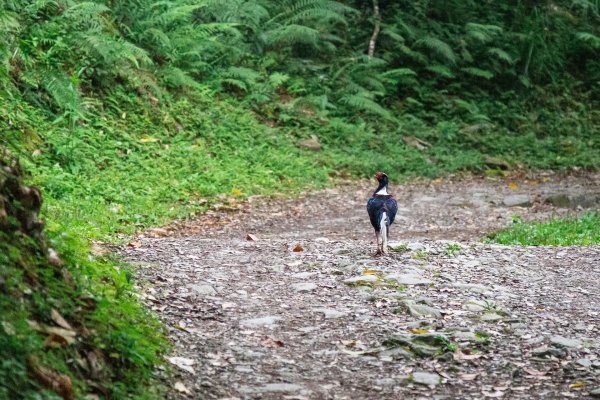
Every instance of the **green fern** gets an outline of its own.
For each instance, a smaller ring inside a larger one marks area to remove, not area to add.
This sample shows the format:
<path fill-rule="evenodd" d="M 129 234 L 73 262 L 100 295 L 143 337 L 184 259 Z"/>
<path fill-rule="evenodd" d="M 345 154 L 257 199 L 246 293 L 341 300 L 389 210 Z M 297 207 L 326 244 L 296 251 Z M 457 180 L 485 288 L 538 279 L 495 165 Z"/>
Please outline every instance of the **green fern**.
<path fill-rule="evenodd" d="M 449 44 L 445 42 L 438 38 L 429 36 L 424 38 L 417 41 L 416 44 L 418 46 L 426 47 L 437 55 L 443 60 L 447 61 L 448 63 L 455 64 L 457 60 L 457 56 Z"/>
<path fill-rule="evenodd" d="M 439 76 L 447 78 L 454 78 L 455 76 L 451 69 L 446 66 L 442 65 L 433 65 L 431 66 L 427 66 L 426 69 L 427 70 Z"/>
<path fill-rule="evenodd" d="M 470 75 L 483 78 L 487 80 L 491 79 L 494 77 L 494 73 L 490 71 L 481 69 L 480 68 L 470 67 L 465 67 L 460 70 Z"/>

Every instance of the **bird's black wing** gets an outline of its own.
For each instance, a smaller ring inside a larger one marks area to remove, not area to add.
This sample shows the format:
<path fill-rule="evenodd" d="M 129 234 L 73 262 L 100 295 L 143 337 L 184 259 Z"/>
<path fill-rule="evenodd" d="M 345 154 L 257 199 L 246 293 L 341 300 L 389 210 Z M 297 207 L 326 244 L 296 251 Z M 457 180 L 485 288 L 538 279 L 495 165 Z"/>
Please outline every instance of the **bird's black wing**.
<path fill-rule="evenodd" d="M 394 222 L 398 208 L 397 202 L 394 198 L 390 198 L 386 200 L 386 207 L 390 225 Z"/>

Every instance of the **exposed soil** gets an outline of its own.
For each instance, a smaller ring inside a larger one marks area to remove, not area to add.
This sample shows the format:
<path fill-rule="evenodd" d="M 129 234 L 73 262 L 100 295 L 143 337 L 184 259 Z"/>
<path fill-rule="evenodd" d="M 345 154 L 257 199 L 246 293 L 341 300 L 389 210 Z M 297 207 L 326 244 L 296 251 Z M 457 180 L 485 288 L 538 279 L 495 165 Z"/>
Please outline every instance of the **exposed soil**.
<path fill-rule="evenodd" d="M 199 220 L 152 231 L 132 240 L 133 245 L 122 250 L 127 259 L 138 264 L 145 301 L 164 318 L 175 346 L 171 359 L 176 374 L 169 398 L 226 399 L 477 399 L 486 398 L 525 399 L 588 398 L 600 388 L 600 246 L 578 247 L 530 247 L 481 244 L 483 235 L 511 223 L 515 215 L 538 221 L 578 211 L 543 204 L 549 193 L 587 194 L 600 192 L 600 175 L 556 177 L 551 175 L 517 178 L 437 181 L 389 187 L 401 207 L 392 230 L 393 246 L 399 251 L 375 258 L 375 239 L 364 206 L 374 187 L 371 183 L 352 184 L 291 199 L 255 198 L 245 204 L 227 200 L 221 209 L 203 215 Z M 517 195 L 529 195 L 532 207 L 506 207 Z"/>

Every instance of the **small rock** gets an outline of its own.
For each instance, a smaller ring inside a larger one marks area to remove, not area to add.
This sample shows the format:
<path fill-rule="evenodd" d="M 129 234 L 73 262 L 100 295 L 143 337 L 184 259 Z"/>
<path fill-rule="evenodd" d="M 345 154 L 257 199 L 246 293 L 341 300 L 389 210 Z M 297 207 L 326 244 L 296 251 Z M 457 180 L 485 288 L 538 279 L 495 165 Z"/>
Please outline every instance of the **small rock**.
<path fill-rule="evenodd" d="M 296 384 L 286 383 L 271 383 L 258 387 L 240 387 L 239 390 L 240 392 L 249 394 L 252 393 L 266 393 L 289 392 L 296 392 L 304 389 L 304 387 Z"/>
<path fill-rule="evenodd" d="M 532 204 L 527 195 L 511 195 L 504 197 L 503 202 L 504 205 L 508 207 L 531 207 Z"/>
<path fill-rule="evenodd" d="M 486 309 L 486 305 L 485 302 L 481 301 L 474 300 L 470 300 L 463 305 L 463 308 L 469 311 L 473 311 L 477 312 L 478 311 L 482 311 Z"/>
<path fill-rule="evenodd" d="M 553 357 L 560 358 L 564 357 L 566 355 L 564 351 L 564 350 L 559 349 L 550 347 L 543 346 L 533 350 L 532 353 L 533 356 L 539 358 L 549 358 Z"/>
<path fill-rule="evenodd" d="M 201 296 L 212 296 L 218 293 L 217 292 L 210 284 L 204 283 L 202 284 L 195 284 L 191 286 L 191 289 L 194 294 Z"/>
<path fill-rule="evenodd" d="M 598 388 L 591 389 L 589 393 L 591 396 L 596 397 L 600 397 L 600 387 L 596 387 Z"/>
<path fill-rule="evenodd" d="M 253 327 L 270 326 L 275 325 L 280 319 L 281 321 L 281 317 L 273 316 L 266 316 L 264 317 L 256 318 L 252 319 L 242 320 L 240 324 L 247 327 Z"/>
<path fill-rule="evenodd" d="M 318 137 L 315 135 L 311 135 L 311 137 L 312 138 L 299 141 L 297 144 L 298 147 L 317 152 L 321 150 L 321 146 Z"/>
<path fill-rule="evenodd" d="M 496 313 L 490 312 L 489 313 L 485 313 L 479 318 L 483 321 L 491 322 L 496 321 L 503 319 L 503 316 L 500 315 Z"/>
<path fill-rule="evenodd" d="M 335 319 L 340 318 L 346 316 L 346 313 L 332 309 L 324 308 L 321 308 L 313 310 L 319 313 L 322 313 L 326 319 Z"/>
<path fill-rule="evenodd" d="M 576 360 L 576 363 L 581 366 L 585 368 L 590 368 L 592 365 L 592 363 L 590 359 L 585 358 L 581 358 L 581 359 Z"/>
<path fill-rule="evenodd" d="M 310 292 L 317 289 L 319 287 L 314 283 L 296 283 L 298 284 L 293 284 L 292 287 L 296 292 Z"/>
<path fill-rule="evenodd" d="M 390 274 L 385 277 L 386 280 L 392 280 L 396 281 L 400 285 L 412 285 L 416 286 L 427 285 L 433 284 L 431 280 L 415 275 L 411 274 Z"/>
<path fill-rule="evenodd" d="M 366 275 L 362 276 L 358 276 L 350 278 L 344 280 L 344 283 L 351 286 L 365 284 L 365 283 L 374 282 L 378 280 L 377 276 L 373 275 Z"/>
<path fill-rule="evenodd" d="M 437 386 L 440 382 L 440 377 L 438 374 L 427 372 L 414 372 L 412 375 L 412 381 L 419 384 L 430 386 Z"/>
<path fill-rule="evenodd" d="M 552 336 L 550 339 L 551 346 L 552 345 L 556 347 L 572 348 L 576 348 L 582 345 L 582 344 L 581 340 L 577 339 L 571 339 L 560 336 Z"/>
<path fill-rule="evenodd" d="M 437 318 L 441 318 L 442 314 L 440 310 L 426 305 L 409 303 L 408 302 L 407 307 L 410 315 L 415 316 L 428 316 Z"/>

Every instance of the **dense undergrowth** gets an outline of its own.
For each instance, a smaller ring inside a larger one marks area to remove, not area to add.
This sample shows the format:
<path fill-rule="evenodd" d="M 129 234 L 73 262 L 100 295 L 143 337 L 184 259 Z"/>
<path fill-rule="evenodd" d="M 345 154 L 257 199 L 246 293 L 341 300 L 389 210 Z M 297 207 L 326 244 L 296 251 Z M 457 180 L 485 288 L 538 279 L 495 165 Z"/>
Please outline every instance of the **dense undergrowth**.
<path fill-rule="evenodd" d="M 548 222 L 525 223 L 519 220 L 509 227 L 493 234 L 489 238 L 490 242 L 509 245 L 515 244 L 522 245 L 555 245 L 559 246 L 578 245 L 591 245 L 600 243 L 600 214 L 597 212 L 591 212 L 574 218 L 560 219 L 554 219 Z"/>
<path fill-rule="evenodd" d="M 161 393 L 153 378 L 155 365 L 160 362 L 160 355 L 167 347 L 159 322 L 142 307 L 133 294 L 129 268 L 117 260 L 99 256 L 91 256 L 86 242 L 62 225 L 51 222 L 45 231 L 36 218 L 40 203 L 37 192 L 22 184 L 18 166 L 11 169 L 0 159 L 0 289 L 0 399 L 80 399 L 91 393 L 110 398 L 158 398 Z"/>
<path fill-rule="evenodd" d="M 418 176 L 434 177 L 458 171 L 493 172 L 512 168 L 597 169 L 600 164 L 599 110 L 600 48 L 600 18 L 598 1 L 521 2 L 431 1 L 228 0 L 114 1 L 46 0 L 0 0 L 0 131 L 2 142 L 12 149 L 30 175 L 28 182 L 42 188 L 46 201 L 43 209 L 52 237 L 82 287 L 100 297 L 96 311 L 84 312 L 77 303 L 81 293 L 61 290 L 59 281 L 49 278 L 40 282 L 52 296 L 41 298 L 36 305 L 9 315 L 21 336 L 0 337 L 7 342 L 2 381 L 28 388 L 20 396 L 34 398 L 36 388 L 26 373 L 25 352 L 43 354 L 41 339 L 26 329 L 27 312 L 47 320 L 51 297 L 64 304 L 64 315 L 99 329 L 93 345 L 105 349 L 112 366 L 107 398 L 143 397 L 150 366 L 164 347 L 152 318 L 147 320 L 129 293 L 128 273 L 114 267 L 122 263 L 90 257 L 86 239 L 112 240 L 179 217 L 189 217 L 217 203 L 234 201 L 255 194 L 293 193 L 327 185 L 337 177 L 364 177 L 383 169 L 396 181 Z M 18 262 L 45 271 L 45 263 L 30 257 L 28 245 L 5 237 L 4 276 L 13 276 L 16 287 L 28 284 L 16 271 Z M 74 357 L 68 350 L 51 350 L 41 358 L 71 375 L 82 394 L 87 384 L 75 366 L 64 361 Z M 315 135 L 322 148 L 316 152 L 297 145 Z M 2 302 L 12 303 L 16 292 L 3 292 Z M 148 344 L 144 353 L 136 343 Z M 12 380 L 5 374 L 20 371 Z"/>

